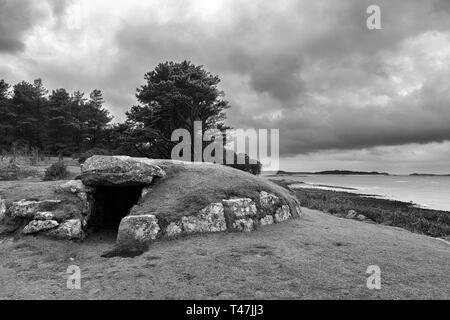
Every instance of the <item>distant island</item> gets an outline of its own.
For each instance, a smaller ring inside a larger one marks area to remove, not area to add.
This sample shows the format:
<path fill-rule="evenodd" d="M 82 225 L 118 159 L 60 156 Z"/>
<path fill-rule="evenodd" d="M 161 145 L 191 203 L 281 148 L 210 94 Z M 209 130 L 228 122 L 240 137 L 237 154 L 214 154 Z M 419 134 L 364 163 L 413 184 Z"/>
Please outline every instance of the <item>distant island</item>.
<path fill-rule="evenodd" d="M 323 171 L 314 173 L 314 174 L 329 175 L 380 175 L 389 176 L 390 174 L 385 172 L 381 172 L 373 171 L 369 172 L 363 171 L 359 171 L 339 170 L 333 170 L 331 171 Z"/>
<path fill-rule="evenodd" d="M 380 175 L 387 176 L 391 175 L 389 173 L 373 171 L 370 172 L 362 171 L 338 170 L 323 171 L 317 172 L 292 172 L 284 171 L 280 170 L 274 174 L 279 175 L 298 175 L 300 174 L 309 175 L 313 174 L 318 175 Z"/>
<path fill-rule="evenodd" d="M 434 174 L 418 173 L 412 173 L 414 174 L 410 174 L 410 176 L 450 176 L 450 174 Z"/>
<path fill-rule="evenodd" d="M 315 172 L 306 172 L 290 171 L 278 170 L 280 171 L 265 172 L 266 174 L 270 174 L 271 176 L 304 175 L 371 175 L 392 176 L 396 176 L 396 174 L 391 174 L 386 172 L 370 171 L 362 171 L 340 170 L 330 170 Z M 428 177 L 426 176 L 434 177 L 432 176 L 439 177 L 445 177 L 450 176 L 450 174 L 440 174 L 418 173 L 412 173 L 407 176 L 416 176 L 421 177 L 419 176 Z"/>

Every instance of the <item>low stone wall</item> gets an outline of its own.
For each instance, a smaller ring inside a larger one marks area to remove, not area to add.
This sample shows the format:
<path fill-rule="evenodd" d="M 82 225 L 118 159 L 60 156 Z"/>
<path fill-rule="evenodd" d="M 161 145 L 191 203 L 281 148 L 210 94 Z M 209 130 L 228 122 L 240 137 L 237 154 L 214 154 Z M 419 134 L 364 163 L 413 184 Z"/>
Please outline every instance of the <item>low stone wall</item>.
<path fill-rule="evenodd" d="M 59 186 L 54 190 L 55 196 L 60 196 L 61 200 L 23 200 L 11 202 L 0 199 L 0 220 L 6 220 L 24 226 L 21 232 L 24 235 L 30 235 L 43 234 L 57 239 L 74 240 L 82 239 L 86 236 L 83 230 L 87 225 L 88 221 L 92 213 L 92 205 L 93 201 L 92 196 L 93 189 L 87 187 L 79 180 L 73 180 L 65 183 Z"/>
<path fill-rule="evenodd" d="M 160 225 L 158 218 L 154 215 L 131 215 L 124 218 L 120 225 L 117 240 L 117 246 L 126 248 L 147 246 L 152 242 L 159 239 L 172 239 L 192 234 L 226 232 L 251 232 L 262 226 L 270 225 L 276 223 L 280 223 L 290 219 L 300 217 L 302 212 L 298 203 L 293 212 L 291 208 L 275 195 L 262 191 L 259 198 L 259 208 L 254 200 L 247 198 L 224 199 L 221 202 L 213 203 L 203 209 L 194 216 L 183 216 L 180 220 L 172 222 L 166 226 Z"/>

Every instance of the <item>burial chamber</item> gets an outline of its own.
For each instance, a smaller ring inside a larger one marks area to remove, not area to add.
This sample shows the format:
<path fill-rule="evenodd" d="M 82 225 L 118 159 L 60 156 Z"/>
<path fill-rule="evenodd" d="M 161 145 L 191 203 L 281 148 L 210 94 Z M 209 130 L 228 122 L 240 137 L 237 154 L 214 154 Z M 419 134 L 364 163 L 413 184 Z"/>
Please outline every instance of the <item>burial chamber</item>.
<path fill-rule="evenodd" d="M 88 225 L 98 228 L 117 228 L 117 247 L 138 247 L 147 246 L 153 241 L 164 238 L 177 238 L 196 233 L 209 233 L 231 231 L 250 232 L 262 226 L 285 221 L 292 218 L 298 218 L 301 214 L 300 205 L 291 192 L 265 179 L 225 166 L 206 163 L 194 163 L 166 160 L 158 160 L 143 158 L 133 158 L 122 156 L 94 156 L 86 161 L 82 168 L 81 180 L 85 186 L 93 188 L 93 212 Z"/>
<path fill-rule="evenodd" d="M 117 231 L 122 219 L 128 215 L 133 207 L 137 204 L 142 195 L 143 187 L 135 186 L 122 186 L 114 187 L 109 186 L 105 187 L 96 187 L 93 196 L 93 212 L 89 226 L 95 231 L 102 230 Z"/>
<path fill-rule="evenodd" d="M 152 242 L 162 239 L 171 239 L 180 238 L 193 234 L 223 232 L 251 232 L 261 227 L 300 217 L 301 213 L 300 205 L 295 196 L 288 190 L 263 178 L 222 165 L 205 163 L 192 163 L 168 160 L 160 160 L 122 156 L 95 156 L 86 160 L 82 167 L 81 179 L 64 182 L 55 189 L 55 200 L 29 201 L 22 200 L 8 205 L 6 209 L 8 217 L 19 216 L 29 222 L 22 233 L 29 234 L 37 234 L 41 233 L 63 239 L 83 239 L 90 231 L 108 229 L 117 232 L 116 248 L 147 248 Z"/>

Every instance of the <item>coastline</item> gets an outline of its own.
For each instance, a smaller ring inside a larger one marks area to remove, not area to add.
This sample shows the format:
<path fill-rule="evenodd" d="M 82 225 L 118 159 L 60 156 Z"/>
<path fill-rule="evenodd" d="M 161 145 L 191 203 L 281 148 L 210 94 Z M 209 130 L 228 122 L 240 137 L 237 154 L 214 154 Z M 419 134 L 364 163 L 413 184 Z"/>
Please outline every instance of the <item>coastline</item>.
<path fill-rule="evenodd" d="M 442 239 L 447 242 L 450 241 L 450 212 L 446 211 L 424 208 L 411 203 L 369 195 L 350 192 L 344 188 L 337 189 L 328 188 L 292 188 L 291 185 L 299 185 L 298 181 L 286 179 L 269 179 L 273 182 L 278 184 L 292 191 L 297 197 L 303 207 L 314 210 L 318 210 L 336 217 L 358 220 L 369 223 L 379 224 L 387 226 L 398 227 L 416 233 Z"/>
<path fill-rule="evenodd" d="M 411 201 L 404 201 L 391 196 L 379 194 L 370 194 L 362 192 L 360 189 L 348 187 L 330 185 L 318 184 L 311 184 L 303 182 L 293 182 L 288 186 L 290 190 L 295 189 L 295 190 L 302 189 L 310 189 L 331 191 L 340 192 L 345 192 L 355 194 L 361 197 L 377 199 L 393 201 L 401 202 L 420 209 L 427 209 L 431 210 L 449 212 L 449 211 L 432 208 L 425 204 Z"/>

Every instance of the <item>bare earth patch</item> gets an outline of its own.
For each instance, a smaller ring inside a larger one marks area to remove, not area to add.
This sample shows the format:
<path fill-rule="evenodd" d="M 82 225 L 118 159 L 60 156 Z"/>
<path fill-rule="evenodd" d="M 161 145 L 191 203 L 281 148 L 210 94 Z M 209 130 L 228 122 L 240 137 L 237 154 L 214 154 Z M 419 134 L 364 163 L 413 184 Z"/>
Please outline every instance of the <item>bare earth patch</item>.
<path fill-rule="evenodd" d="M 450 246 L 438 240 L 396 228 L 374 225 L 333 217 L 317 211 L 305 209 L 302 219 L 262 228 L 254 233 L 218 234 L 203 235 L 172 241 L 155 242 L 147 253 L 134 258 L 102 258 L 101 254 L 110 249 L 115 240 L 113 236 L 100 234 L 81 243 L 55 241 L 42 238 L 26 238 L 15 241 L 9 238 L 0 238 L 0 299 L 231 299 L 450 299 Z M 380 265 L 382 273 L 382 289 L 378 291 L 367 290 L 365 269 L 370 265 Z M 66 286 L 66 269 L 71 265 L 80 266 L 82 274 L 82 290 L 68 290 Z"/>

